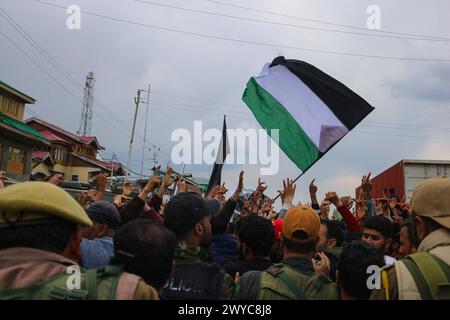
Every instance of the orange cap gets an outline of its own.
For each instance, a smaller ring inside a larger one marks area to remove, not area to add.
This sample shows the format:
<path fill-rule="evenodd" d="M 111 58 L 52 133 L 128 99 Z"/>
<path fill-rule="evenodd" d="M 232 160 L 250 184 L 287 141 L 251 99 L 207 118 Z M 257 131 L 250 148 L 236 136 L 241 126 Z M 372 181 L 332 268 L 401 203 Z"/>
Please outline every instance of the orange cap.
<path fill-rule="evenodd" d="M 286 216 L 284 220 L 282 233 L 284 237 L 292 241 L 300 243 L 307 243 L 313 241 L 317 238 L 319 232 L 320 226 L 320 220 L 319 216 L 316 211 L 311 208 L 304 206 L 299 205 L 289 209 Z"/>

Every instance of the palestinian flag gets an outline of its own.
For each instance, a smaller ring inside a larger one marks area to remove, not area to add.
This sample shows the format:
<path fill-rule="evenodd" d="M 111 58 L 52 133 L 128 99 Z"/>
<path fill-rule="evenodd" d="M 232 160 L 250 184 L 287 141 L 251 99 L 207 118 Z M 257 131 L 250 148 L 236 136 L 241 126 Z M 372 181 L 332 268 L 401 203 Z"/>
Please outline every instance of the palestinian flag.
<path fill-rule="evenodd" d="M 248 106 L 262 127 L 267 130 L 270 136 L 270 129 L 279 129 L 279 146 L 285 153 L 303 172 L 310 167 L 372 111 L 374 108 L 363 99 L 344 85 L 315 67 L 305 62 L 296 60 L 287 60 L 283 57 L 278 57 L 270 64 L 266 64 L 260 74 L 251 78 L 248 82 L 243 95 L 243 100 Z"/>

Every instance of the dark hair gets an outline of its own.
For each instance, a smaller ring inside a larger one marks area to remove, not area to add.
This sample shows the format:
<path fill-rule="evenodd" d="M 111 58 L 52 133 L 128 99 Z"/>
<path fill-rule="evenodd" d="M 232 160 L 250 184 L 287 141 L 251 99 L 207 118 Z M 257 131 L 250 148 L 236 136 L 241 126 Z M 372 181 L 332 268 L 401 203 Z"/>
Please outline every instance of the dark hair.
<path fill-rule="evenodd" d="M 389 192 L 392 194 L 395 194 L 395 188 L 389 188 Z"/>
<path fill-rule="evenodd" d="M 408 239 L 412 245 L 416 246 L 416 242 L 414 238 L 414 233 L 413 226 L 411 220 L 407 219 L 405 219 L 400 226 L 400 230 L 405 227 L 406 228 L 407 228 Z"/>
<path fill-rule="evenodd" d="M 393 236 L 393 224 L 390 220 L 383 216 L 379 215 L 380 216 L 376 216 L 368 218 L 363 224 L 363 228 L 372 229 L 377 231 L 380 232 L 385 239 L 391 239 Z"/>
<path fill-rule="evenodd" d="M 114 256 L 111 261 L 112 264 L 119 264 L 123 266 L 123 270 L 130 273 L 135 274 L 143 278 L 145 282 L 157 288 L 162 288 L 170 275 L 172 268 L 174 255 L 177 243 L 175 234 L 159 223 L 149 219 L 140 218 L 126 224 L 118 230 L 114 237 Z"/>
<path fill-rule="evenodd" d="M 0 230 L 0 249 L 5 249 L 13 247 L 24 247 L 38 249 L 53 252 L 58 254 L 62 254 L 67 246 L 73 233 L 76 229 L 76 224 L 62 219 L 55 218 L 51 220 L 45 220 L 41 221 L 37 220 L 32 224 L 11 226 Z"/>
<path fill-rule="evenodd" d="M 275 241 L 275 233 L 274 228 L 272 224 L 269 220 L 259 216 L 251 215 L 241 219 L 240 220 L 239 228 L 237 234 L 241 242 L 246 244 L 250 248 L 252 252 L 255 257 L 264 257 L 269 255 L 273 244 Z"/>
<path fill-rule="evenodd" d="M 367 300 L 369 298 L 371 291 L 367 286 L 367 280 L 371 273 L 367 273 L 369 266 L 374 265 L 381 267 L 385 264 L 384 261 L 383 254 L 360 240 L 345 244 L 341 253 L 338 265 L 338 283 L 345 292 L 356 299 L 363 299 Z"/>
<path fill-rule="evenodd" d="M 321 220 L 321 224 L 326 225 L 327 229 L 327 239 L 336 239 L 336 247 L 340 247 L 342 244 L 344 237 L 344 232 L 340 222 L 335 220 Z"/>
<path fill-rule="evenodd" d="M 283 241 L 285 246 L 287 250 L 295 253 L 306 254 L 313 253 L 315 250 L 315 243 L 316 242 L 312 241 L 305 243 L 300 243 L 290 240 L 285 237 L 283 237 Z"/>
<path fill-rule="evenodd" d="M 214 218 L 214 216 L 211 220 L 211 231 L 212 235 L 222 234 L 227 232 L 228 223 L 227 219 L 218 218 Z"/>

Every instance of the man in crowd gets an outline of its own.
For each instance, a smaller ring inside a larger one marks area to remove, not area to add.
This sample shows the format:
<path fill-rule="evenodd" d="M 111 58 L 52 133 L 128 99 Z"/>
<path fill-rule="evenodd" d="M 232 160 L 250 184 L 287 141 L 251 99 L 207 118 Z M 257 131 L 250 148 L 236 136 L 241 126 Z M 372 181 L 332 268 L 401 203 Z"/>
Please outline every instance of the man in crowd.
<path fill-rule="evenodd" d="M 93 227 L 87 227 L 82 229 L 81 254 L 81 266 L 86 269 L 92 269 L 106 266 L 114 253 L 113 244 L 113 238 L 115 233 L 119 228 L 121 224 L 120 214 L 116 206 L 105 201 L 99 201 L 90 206 L 85 211 L 93 223 Z"/>
<path fill-rule="evenodd" d="M 212 214 L 212 218 L 211 222 L 212 228 L 212 239 L 210 248 L 212 259 L 212 261 L 219 263 L 220 265 L 224 265 L 229 262 L 235 260 L 237 257 L 237 248 L 235 235 L 229 232 L 229 222 L 236 208 L 243 185 L 244 172 L 241 170 L 239 177 L 238 185 L 232 196 L 226 201 L 224 203 L 223 207 L 220 207 L 220 203 L 214 197 L 215 190 L 219 190 L 219 192 L 226 192 L 226 188 L 219 186 L 213 188 L 212 194 L 208 195 L 209 200 L 213 205 L 215 200 L 217 203 L 217 209 Z"/>
<path fill-rule="evenodd" d="M 344 236 L 344 232 L 339 221 L 333 220 L 321 220 L 320 228 L 319 233 L 319 241 L 316 247 L 316 252 L 324 252 L 327 256 L 330 261 L 330 279 L 334 281 L 336 280 L 336 272 L 340 254 L 342 249 L 341 248 Z"/>
<path fill-rule="evenodd" d="M 60 300 L 71 299 L 158 299 L 156 290 L 137 276 L 122 272 L 119 268 L 106 268 L 99 270 L 80 271 L 79 267 L 81 230 L 78 226 L 91 227 L 92 223 L 82 207 L 64 190 L 50 183 L 44 182 L 26 182 L 0 189 L 0 299 L 56 299 Z M 80 276 L 79 281 L 72 279 L 78 275 Z M 114 289 L 110 289 L 114 283 L 118 284 Z"/>
<path fill-rule="evenodd" d="M 416 253 L 410 255 L 396 262 L 394 266 L 390 266 L 382 271 L 382 289 L 372 291 L 371 299 L 401 300 L 432 299 L 450 299 L 450 179 L 439 177 L 427 180 L 417 185 L 413 192 L 411 207 L 412 215 L 412 222 L 413 243 L 419 243 Z"/>
<path fill-rule="evenodd" d="M 167 204 L 165 208 L 165 214 L 164 225 L 176 235 L 178 242 L 175 254 L 175 261 L 176 265 L 174 274 L 170 278 L 163 290 L 163 295 L 169 299 L 200 299 L 204 300 L 231 299 L 234 289 L 234 281 L 215 263 L 210 264 L 202 261 L 201 247 L 207 247 L 211 241 L 211 216 L 214 210 L 215 202 L 211 207 L 211 201 L 216 201 L 213 199 L 207 200 L 202 198 L 194 192 L 182 192 L 173 197 Z"/>
<path fill-rule="evenodd" d="M 369 267 L 374 266 L 381 268 L 384 264 L 383 254 L 367 244 L 361 241 L 354 241 L 344 245 L 340 257 L 337 275 L 337 281 L 340 291 L 341 300 L 367 300 L 372 293 L 367 284 L 368 278 L 371 274 L 368 270 L 370 271 Z"/>
<path fill-rule="evenodd" d="M 248 271 L 257 270 L 262 271 L 267 269 L 272 264 L 269 257 L 272 246 L 275 240 L 275 235 L 274 228 L 270 220 L 259 216 L 251 215 L 249 216 L 239 219 L 237 229 L 237 243 L 239 255 L 239 261 L 231 262 L 224 266 L 224 270 L 231 276 L 234 278 L 237 272 L 241 275 Z"/>
<path fill-rule="evenodd" d="M 174 270 L 174 257 L 177 241 L 175 235 L 161 224 L 150 219 L 139 218 L 123 226 L 116 234 L 114 238 L 114 256 L 110 264 L 122 266 L 123 271 L 140 276 L 145 282 L 158 290 L 161 290 Z"/>
<path fill-rule="evenodd" d="M 313 209 L 303 206 L 297 206 L 289 209 L 283 223 L 283 227 L 281 239 L 281 247 L 283 251 L 283 261 L 264 271 L 250 271 L 244 274 L 240 280 L 235 296 L 236 299 L 260 300 L 272 299 L 291 300 L 320 299 L 338 299 L 338 291 L 336 285 L 328 278 L 329 262 L 325 254 L 319 254 L 321 261 L 320 265 L 315 260 L 315 248 L 319 240 L 320 219 L 318 215 Z"/>
<path fill-rule="evenodd" d="M 362 227 L 362 240 L 377 250 L 384 254 L 385 262 L 386 265 L 393 265 L 396 261 L 395 259 L 387 254 L 392 242 L 393 230 L 393 226 L 392 221 L 381 215 L 369 217 L 363 224 Z"/>
<path fill-rule="evenodd" d="M 402 256 L 406 256 L 410 254 L 417 252 L 416 239 L 414 239 L 414 233 L 413 226 L 412 222 L 408 219 L 403 221 L 403 222 L 400 226 L 400 242 L 399 255 Z"/>

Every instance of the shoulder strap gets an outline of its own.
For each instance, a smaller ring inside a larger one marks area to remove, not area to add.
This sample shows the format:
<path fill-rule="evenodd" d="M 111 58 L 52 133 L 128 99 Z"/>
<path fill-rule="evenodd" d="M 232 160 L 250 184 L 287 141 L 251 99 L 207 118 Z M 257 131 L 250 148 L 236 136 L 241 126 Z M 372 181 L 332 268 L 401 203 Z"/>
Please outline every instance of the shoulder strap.
<path fill-rule="evenodd" d="M 277 277 L 288 287 L 290 291 L 292 291 L 299 300 L 307 300 L 307 299 L 303 292 L 296 284 L 292 279 L 286 272 L 282 271 L 281 273 L 277 274 Z"/>
<path fill-rule="evenodd" d="M 421 295 L 422 299 L 430 300 L 433 299 L 439 299 L 439 289 L 441 285 L 448 284 L 450 280 L 448 276 L 442 267 L 442 265 L 447 265 L 443 262 L 439 262 L 435 256 L 425 252 L 420 252 L 408 256 L 403 261 L 413 277 Z"/>
<path fill-rule="evenodd" d="M 91 300 L 96 300 L 97 296 L 97 270 L 95 269 L 91 269 L 86 271 L 86 283 L 87 295 L 86 299 Z"/>

